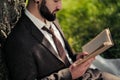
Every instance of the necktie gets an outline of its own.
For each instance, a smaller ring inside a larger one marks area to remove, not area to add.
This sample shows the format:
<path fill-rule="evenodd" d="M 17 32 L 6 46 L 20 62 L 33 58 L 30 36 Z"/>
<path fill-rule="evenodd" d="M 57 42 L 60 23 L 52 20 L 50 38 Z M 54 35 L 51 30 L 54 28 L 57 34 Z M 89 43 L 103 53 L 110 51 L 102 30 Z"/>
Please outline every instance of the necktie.
<path fill-rule="evenodd" d="M 44 26 L 42 29 L 45 31 L 46 31 L 50 34 L 51 34 L 56 47 L 59 54 L 59 55 L 66 65 L 69 66 L 70 64 L 67 58 L 66 53 L 61 43 L 55 35 L 53 30 L 51 26 L 50 29 L 49 29 Z"/>

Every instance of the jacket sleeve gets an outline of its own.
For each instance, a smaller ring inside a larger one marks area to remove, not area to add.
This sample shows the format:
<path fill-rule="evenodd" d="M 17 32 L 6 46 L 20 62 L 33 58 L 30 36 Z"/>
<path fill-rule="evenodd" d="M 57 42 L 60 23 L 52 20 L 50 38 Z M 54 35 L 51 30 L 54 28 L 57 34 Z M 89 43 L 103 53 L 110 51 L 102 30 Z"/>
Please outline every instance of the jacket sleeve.
<path fill-rule="evenodd" d="M 68 68 L 64 69 L 61 70 L 57 72 L 59 73 L 54 73 L 49 76 L 47 76 L 44 78 L 40 80 L 72 80 L 71 74 Z"/>

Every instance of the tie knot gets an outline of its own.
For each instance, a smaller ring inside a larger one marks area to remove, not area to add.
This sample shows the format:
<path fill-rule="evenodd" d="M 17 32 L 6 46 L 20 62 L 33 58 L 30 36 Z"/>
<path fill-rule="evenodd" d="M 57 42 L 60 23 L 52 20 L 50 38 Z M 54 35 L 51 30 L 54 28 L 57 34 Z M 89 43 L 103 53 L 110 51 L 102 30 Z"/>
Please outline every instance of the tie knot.
<path fill-rule="evenodd" d="M 43 25 L 42 30 L 46 31 L 51 34 L 53 35 L 54 33 L 53 28 L 50 26 L 49 30 L 48 28 L 44 26 Z"/>
<path fill-rule="evenodd" d="M 49 29 L 51 33 L 54 33 L 54 31 L 52 27 L 51 28 L 51 25 Z"/>

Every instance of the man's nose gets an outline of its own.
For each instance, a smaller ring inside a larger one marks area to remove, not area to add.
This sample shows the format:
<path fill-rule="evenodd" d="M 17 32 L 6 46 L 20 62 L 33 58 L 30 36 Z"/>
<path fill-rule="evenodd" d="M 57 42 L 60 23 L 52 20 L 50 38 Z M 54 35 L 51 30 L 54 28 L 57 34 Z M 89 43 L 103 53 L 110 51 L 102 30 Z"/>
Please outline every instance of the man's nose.
<path fill-rule="evenodd" d="M 56 8 L 60 10 L 62 9 L 62 2 L 60 0 L 57 4 L 57 7 Z"/>

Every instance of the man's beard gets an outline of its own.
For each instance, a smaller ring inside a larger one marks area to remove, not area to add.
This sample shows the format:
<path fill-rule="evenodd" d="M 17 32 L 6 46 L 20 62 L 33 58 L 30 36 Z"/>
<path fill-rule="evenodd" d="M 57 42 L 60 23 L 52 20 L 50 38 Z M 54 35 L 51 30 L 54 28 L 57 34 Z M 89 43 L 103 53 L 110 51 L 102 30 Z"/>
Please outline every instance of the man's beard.
<path fill-rule="evenodd" d="M 49 21 L 54 21 L 56 19 L 56 15 L 53 10 L 52 14 L 45 4 L 45 0 L 42 0 L 41 6 L 39 7 L 39 11 L 42 17 L 48 20 Z"/>

